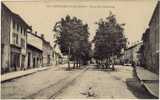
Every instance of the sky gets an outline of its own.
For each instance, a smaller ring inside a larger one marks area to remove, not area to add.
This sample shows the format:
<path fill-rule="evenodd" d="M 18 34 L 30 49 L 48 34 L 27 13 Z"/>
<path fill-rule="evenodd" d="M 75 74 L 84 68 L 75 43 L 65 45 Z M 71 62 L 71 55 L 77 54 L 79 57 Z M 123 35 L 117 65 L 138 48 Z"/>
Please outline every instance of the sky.
<path fill-rule="evenodd" d="M 155 0 L 108 0 L 106 1 L 102 0 L 98 1 L 88 0 L 89 1 L 79 0 L 81 2 L 70 0 L 68 2 L 61 0 L 60 1 L 54 0 L 42 0 L 40 1 L 36 0 L 32 1 L 22 0 L 24 1 L 18 0 L 9 0 L 11 1 L 6 0 L 4 3 L 14 12 L 20 15 L 28 24 L 32 26 L 33 30 L 33 31 L 37 31 L 39 35 L 43 33 L 45 37 L 45 39 L 51 42 L 52 44 L 53 40 L 53 36 L 54 32 L 52 31 L 53 27 L 57 21 L 59 21 L 61 18 L 66 16 L 67 14 L 71 16 L 71 17 L 75 16 L 82 20 L 89 25 L 90 39 L 91 40 L 92 40 L 95 34 L 97 27 L 98 26 L 94 23 L 97 21 L 101 18 L 105 18 L 104 19 L 108 16 L 110 11 L 116 16 L 118 23 L 125 23 L 124 29 L 125 29 L 124 33 L 126 37 L 130 43 L 133 42 L 141 40 L 142 34 L 148 26 L 151 17 L 156 5 L 157 1 Z"/>

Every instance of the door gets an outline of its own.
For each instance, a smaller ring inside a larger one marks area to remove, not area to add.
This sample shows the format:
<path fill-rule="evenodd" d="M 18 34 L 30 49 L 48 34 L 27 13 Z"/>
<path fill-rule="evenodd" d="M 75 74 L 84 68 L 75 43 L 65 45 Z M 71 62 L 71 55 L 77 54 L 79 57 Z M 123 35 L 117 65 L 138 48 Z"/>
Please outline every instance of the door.
<path fill-rule="evenodd" d="M 49 66 L 50 62 L 50 55 L 48 55 L 47 58 L 47 63 Z"/>
<path fill-rule="evenodd" d="M 20 57 L 20 54 L 19 53 L 11 52 L 11 64 L 12 70 L 17 71 L 15 70 L 19 69 L 20 65 L 20 59 L 19 61 Z"/>
<path fill-rule="evenodd" d="M 33 61 L 33 67 L 34 69 L 36 65 L 36 61 L 34 60 L 36 60 L 34 56 Z"/>
<path fill-rule="evenodd" d="M 21 69 L 24 70 L 25 68 L 25 55 L 22 55 L 21 64 Z"/>
<path fill-rule="evenodd" d="M 29 69 L 31 67 L 30 63 L 30 59 L 31 55 L 28 51 L 28 65 L 27 63 L 28 67 Z"/>

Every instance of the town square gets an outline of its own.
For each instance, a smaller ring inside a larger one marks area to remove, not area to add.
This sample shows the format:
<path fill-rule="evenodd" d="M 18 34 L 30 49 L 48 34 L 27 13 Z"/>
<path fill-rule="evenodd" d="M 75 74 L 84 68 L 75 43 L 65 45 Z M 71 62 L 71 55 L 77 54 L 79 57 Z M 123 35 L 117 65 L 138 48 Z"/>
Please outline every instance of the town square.
<path fill-rule="evenodd" d="M 159 35 L 160 21 L 159 17 L 160 13 L 160 1 L 156 0 L 143 0 L 139 1 L 135 0 L 99 0 L 101 1 L 90 0 L 86 1 L 82 0 L 71 0 L 67 1 L 63 0 L 58 1 L 56 0 L 2 0 L 1 3 L 1 99 L 159 99 Z"/>

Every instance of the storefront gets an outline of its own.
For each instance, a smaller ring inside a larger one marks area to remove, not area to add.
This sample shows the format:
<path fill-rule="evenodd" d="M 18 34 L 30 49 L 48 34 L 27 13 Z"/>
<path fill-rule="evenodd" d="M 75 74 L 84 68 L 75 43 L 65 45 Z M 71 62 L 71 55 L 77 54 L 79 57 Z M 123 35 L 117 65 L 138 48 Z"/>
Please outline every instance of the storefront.
<path fill-rule="evenodd" d="M 13 71 L 20 70 L 20 58 L 21 48 L 17 47 L 12 45 L 11 48 L 11 64 L 10 71 Z"/>

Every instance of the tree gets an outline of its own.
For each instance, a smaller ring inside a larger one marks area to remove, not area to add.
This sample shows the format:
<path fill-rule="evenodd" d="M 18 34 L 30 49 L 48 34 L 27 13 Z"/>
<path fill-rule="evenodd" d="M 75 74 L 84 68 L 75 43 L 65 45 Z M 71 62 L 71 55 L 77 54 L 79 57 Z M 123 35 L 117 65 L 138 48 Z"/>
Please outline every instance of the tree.
<path fill-rule="evenodd" d="M 56 41 L 57 41 L 57 45 L 58 44 L 63 55 L 68 55 L 68 68 L 70 69 L 70 63 L 69 61 L 72 60 L 74 61 L 74 65 L 73 68 L 75 68 L 75 65 L 76 63 L 78 68 L 79 66 L 81 61 L 85 61 L 82 59 L 88 56 L 88 51 L 90 47 L 89 44 L 90 44 L 88 40 L 89 37 L 88 26 L 87 24 L 83 24 L 82 20 L 81 20 L 76 17 L 71 18 L 68 14 L 65 18 L 61 18 L 61 20 L 56 23 L 54 27 L 54 31 L 59 34 Z"/>
<path fill-rule="evenodd" d="M 105 20 L 101 19 L 97 22 L 95 23 L 98 25 L 98 29 L 96 30 L 96 34 L 93 41 L 94 41 L 95 45 L 94 56 L 97 61 L 98 64 L 104 66 L 103 64 L 105 61 L 105 66 L 108 67 L 108 66 L 112 60 L 112 63 L 114 60 L 113 58 L 111 61 L 111 57 L 118 56 L 120 55 L 121 51 L 121 49 L 126 47 L 126 39 L 124 35 L 124 30 L 122 26 L 125 24 L 119 24 L 116 19 L 115 15 L 113 15 L 110 11 L 110 14 Z M 114 63 L 111 64 L 113 64 L 113 70 L 114 68 Z"/>

